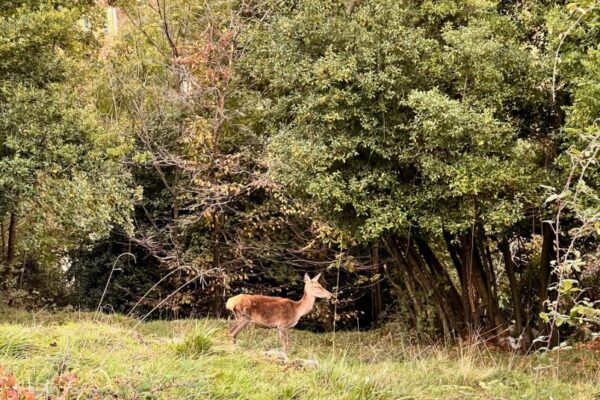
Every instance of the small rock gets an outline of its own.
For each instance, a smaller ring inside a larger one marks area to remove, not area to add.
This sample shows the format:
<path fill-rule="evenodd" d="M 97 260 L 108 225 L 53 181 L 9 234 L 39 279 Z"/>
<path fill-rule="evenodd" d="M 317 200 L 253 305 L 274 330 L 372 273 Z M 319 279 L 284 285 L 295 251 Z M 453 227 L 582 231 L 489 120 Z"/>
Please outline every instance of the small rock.
<path fill-rule="evenodd" d="M 315 368 L 319 366 L 319 364 L 317 360 L 313 359 L 296 359 L 298 360 L 294 360 L 294 363 L 303 368 Z"/>
<path fill-rule="evenodd" d="M 288 356 L 282 351 L 274 349 L 265 352 L 265 356 L 271 359 L 273 359 L 280 362 L 287 363 L 288 361 Z"/>

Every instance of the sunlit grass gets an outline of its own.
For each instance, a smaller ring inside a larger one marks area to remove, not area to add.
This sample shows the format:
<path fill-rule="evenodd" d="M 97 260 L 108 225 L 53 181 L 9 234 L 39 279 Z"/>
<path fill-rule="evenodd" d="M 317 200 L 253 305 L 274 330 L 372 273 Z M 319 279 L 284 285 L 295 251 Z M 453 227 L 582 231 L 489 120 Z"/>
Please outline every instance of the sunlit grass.
<path fill-rule="evenodd" d="M 345 332 L 318 334 L 296 330 L 291 332 L 291 350 L 288 363 L 269 356 L 266 351 L 280 347 L 276 331 L 248 328 L 238 336 L 238 346 L 232 346 L 226 334 L 230 322 L 219 320 L 203 320 L 155 321 L 138 324 L 135 320 L 117 316 L 71 313 L 29 315 L 21 312 L 4 312 L 0 325 L 0 366 L 15 373 L 21 385 L 32 388 L 41 399 L 56 390 L 54 382 L 58 375 L 73 374 L 77 377 L 70 398 L 169 399 L 556 399 L 594 399 L 600 392 L 600 356 L 595 353 L 576 350 L 559 354 L 520 356 L 487 348 L 482 345 L 446 348 L 438 344 L 417 343 L 394 326 L 368 332 Z"/>
<path fill-rule="evenodd" d="M 31 329 L 13 325 L 0 325 L 0 357 L 23 358 L 27 356 L 29 352 L 34 349 L 34 342 L 31 333 Z"/>
<path fill-rule="evenodd" d="M 174 348 L 176 353 L 181 356 L 194 358 L 211 353 L 213 349 L 214 342 L 214 338 L 217 334 L 217 328 L 206 323 L 198 324 L 180 341 L 174 344 Z"/>

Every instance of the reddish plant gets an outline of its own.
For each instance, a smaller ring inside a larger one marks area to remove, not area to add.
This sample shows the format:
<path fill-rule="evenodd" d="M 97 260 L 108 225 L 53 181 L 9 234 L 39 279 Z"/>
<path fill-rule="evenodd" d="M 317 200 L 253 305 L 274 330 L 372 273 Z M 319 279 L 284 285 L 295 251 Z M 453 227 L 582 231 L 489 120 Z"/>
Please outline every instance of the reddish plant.
<path fill-rule="evenodd" d="M 54 379 L 54 383 L 56 387 L 58 392 L 58 396 L 55 400 L 67 400 L 69 393 L 75 384 L 77 383 L 78 379 L 77 375 L 73 373 L 65 373 L 67 374 L 57 375 Z"/>
<path fill-rule="evenodd" d="M 30 391 L 28 389 L 22 388 L 19 386 L 14 374 L 10 373 L 6 373 L 2 367 L 0 367 L 0 400 L 34 400 L 35 398 L 34 394 Z"/>

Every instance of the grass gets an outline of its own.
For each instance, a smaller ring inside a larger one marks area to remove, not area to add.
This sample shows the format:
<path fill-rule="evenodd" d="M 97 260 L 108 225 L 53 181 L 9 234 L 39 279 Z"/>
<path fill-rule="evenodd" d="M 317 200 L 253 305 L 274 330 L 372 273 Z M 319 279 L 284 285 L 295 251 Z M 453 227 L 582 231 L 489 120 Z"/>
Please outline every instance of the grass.
<path fill-rule="evenodd" d="M 14 373 L 21 387 L 28 388 L 40 399 L 64 393 L 67 376 L 69 384 L 68 394 L 63 398 L 76 399 L 390 399 L 570 399 L 600 399 L 600 353 L 582 348 L 553 353 L 522 356 L 498 351 L 481 345 L 446 348 L 442 346 L 418 344 L 393 326 L 363 333 L 351 332 L 320 334 L 292 330 L 290 359 L 287 363 L 268 355 L 266 351 L 279 347 L 277 332 L 249 327 L 238 336 L 238 347 L 229 343 L 226 333 L 230 322 L 219 320 L 191 320 L 138 322 L 124 317 L 78 313 L 29 313 L 5 310 L 0 312 L 0 367 Z"/>
<path fill-rule="evenodd" d="M 0 325 L 0 356 L 14 358 L 22 358 L 32 351 L 34 347 L 33 340 L 30 333 L 30 329 L 14 325 Z"/>
<path fill-rule="evenodd" d="M 174 345 L 175 352 L 181 356 L 195 358 L 211 353 L 214 342 L 214 338 L 217 334 L 218 330 L 205 322 L 204 323 L 196 325 L 191 332 L 186 335 L 183 339 Z"/>

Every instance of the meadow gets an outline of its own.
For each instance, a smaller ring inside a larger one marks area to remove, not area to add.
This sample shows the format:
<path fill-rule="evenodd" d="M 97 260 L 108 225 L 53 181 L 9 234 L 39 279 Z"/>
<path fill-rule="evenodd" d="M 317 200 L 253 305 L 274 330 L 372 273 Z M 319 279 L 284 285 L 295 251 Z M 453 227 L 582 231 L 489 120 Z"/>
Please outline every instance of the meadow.
<path fill-rule="evenodd" d="M 209 319 L 141 322 L 125 316 L 70 312 L 49 313 L 6 310 L 0 312 L 0 364 L 2 370 L 0 398 L 12 399 L 6 393 L 11 390 L 21 391 L 23 398 L 82 399 L 444 399 L 596 399 L 600 397 L 600 355 L 595 343 L 554 352 L 536 353 L 525 356 L 500 350 L 482 343 L 454 346 L 419 342 L 393 324 L 371 331 L 359 332 L 315 333 L 297 330 L 291 331 L 289 359 L 285 361 L 276 350 L 279 345 L 276 331 L 249 328 L 240 333 L 237 347 L 231 344 L 226 334 L 230 321 Z"/>

